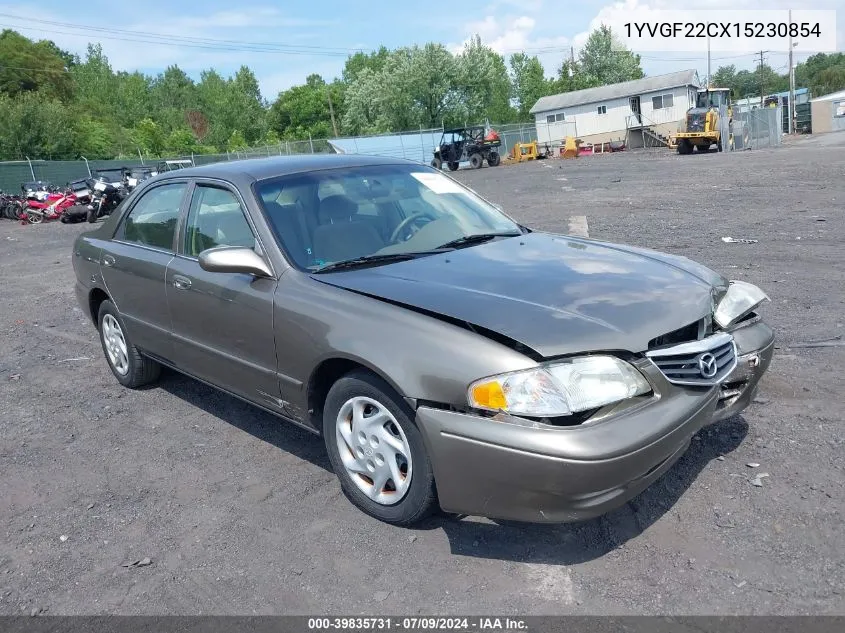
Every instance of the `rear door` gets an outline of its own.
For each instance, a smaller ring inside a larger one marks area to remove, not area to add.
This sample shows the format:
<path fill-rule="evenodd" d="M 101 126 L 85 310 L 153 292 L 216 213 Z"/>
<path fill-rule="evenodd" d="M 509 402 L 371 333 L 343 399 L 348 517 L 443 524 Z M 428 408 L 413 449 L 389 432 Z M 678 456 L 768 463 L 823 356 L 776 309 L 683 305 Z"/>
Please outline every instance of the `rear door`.
<path fill-rule="evenodd" d="M 277 280 L 257 277 L 247 274 L 211 272 L 203 270 L 198 263 L 199 252 L 217 246 L 241 246 L 260 249 L 255 230 L 238 193 L 229 184 L 216 181 L 197 181 L 192 190 L 185 223 L 175 257 L 169 263 L 166 274 L 166 292 L 172 326 L 175 363 L 181 368 L 195 376 L 248 399 L 278 406 L 279 391 L 273 324 L 273 301 Z"/>
<path fill-rule="evenodd" d="M 138 197 L 121 221 L 113 239 L 106 243 L 101 253 L 100 267 L 107 291 L 122 316 L 129 334 L 136 346 L 146 352 L 168 360 L 171 354 L 170 335 L 171 326 L 165 291 L 165 275 L 168 263 L 173 259 L 176 233 L 181 207 L 188 189 L 188 181 L 162 183 L 150 188 Z"/>

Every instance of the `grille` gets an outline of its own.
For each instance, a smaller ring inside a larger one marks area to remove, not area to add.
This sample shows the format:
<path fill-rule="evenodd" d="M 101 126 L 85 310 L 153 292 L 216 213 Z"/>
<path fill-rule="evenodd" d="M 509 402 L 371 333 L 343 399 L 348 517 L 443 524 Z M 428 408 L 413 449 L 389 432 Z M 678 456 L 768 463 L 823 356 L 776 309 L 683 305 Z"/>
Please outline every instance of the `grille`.
<path fill-rule="evenodd" d="M 701 114 L 695 115 L 689 115 L 688 124 L 688 131 L 693 132 L 703 132 L 705 123 L 705 115 Z"/>
<path fill-rule="evenodd" d="M 735 343 L 732 336 L 726 333 L 719 333 L 703 339 L 650 351 L 645 354 L 661 371 L 670 383 L 681 385 L 708 386 L 720 383 L 733 371 L 737 364 Z"/>

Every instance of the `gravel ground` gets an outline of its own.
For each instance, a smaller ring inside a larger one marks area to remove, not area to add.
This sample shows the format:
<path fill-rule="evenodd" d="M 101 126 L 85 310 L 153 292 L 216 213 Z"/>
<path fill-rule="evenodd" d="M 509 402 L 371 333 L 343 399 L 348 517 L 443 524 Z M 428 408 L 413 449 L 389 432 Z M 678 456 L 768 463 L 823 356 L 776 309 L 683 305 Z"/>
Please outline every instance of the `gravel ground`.
<path fill-rule="evenodd" d="M 622 153 L 568 161 L 550 160 L 457 174 L 471 186 L 534 227 L 566 232 L 570 216 L 586 216 L 591 236 L 684 254 L 732 276 L 760 284 L 772 296 L 764 314 L 777 331 L 780 345 L 757 400 L 744 414 L 702 432 L 675 468 L 625 507 L 597 520 L 569 526 L 500 525 L 486 520 L 435 517 L 417 531 L 394 528 L 365 517 L 344 498 L 328 465 L 320 439 L 191 380 L 169 372 L 155 388 L 131 392 L 120 387 L 108 370 L 93 329 L 75 306 L 70 243 L 87 225 L 0 223 L 1 282 L 0 333 L 0 613 L 97 614 L 439 613 L 556 614 L 845 614 L 845 561 L 842 377 L 844 347 L 792 347 L 801 342 L 841 336 L 845 330 L 845 263 L 842 259 L 845 133 L 798 140 L 772 151 L 682 156 L 662 151 Z M 760 240 L 753 244 L 725 244 L 722 236 Z M 750 485 L 753 475 L 766 472 L 762 488 Z M 150 566 L 122 567 L 148 557 Z"/>

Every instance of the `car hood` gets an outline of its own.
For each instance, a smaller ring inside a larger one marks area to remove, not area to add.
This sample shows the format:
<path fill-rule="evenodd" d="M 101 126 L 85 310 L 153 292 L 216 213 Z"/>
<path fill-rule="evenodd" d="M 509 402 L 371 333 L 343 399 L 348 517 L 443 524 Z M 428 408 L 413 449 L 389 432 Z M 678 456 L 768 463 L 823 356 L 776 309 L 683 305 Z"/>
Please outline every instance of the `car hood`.
<path fill-rule="evenodd" d="M 537 232 L 436 255 L 369 268 L 346 270 L 311 275 L 317 281 L 480 327 L 521 343 L 545 358 L 588 351 L 645 351 L 651 339 L 690 324 L 712 312 L 715 302 L 727 288 L 727 280 L 709 269 L 683 257 L 592 240 Z"/>

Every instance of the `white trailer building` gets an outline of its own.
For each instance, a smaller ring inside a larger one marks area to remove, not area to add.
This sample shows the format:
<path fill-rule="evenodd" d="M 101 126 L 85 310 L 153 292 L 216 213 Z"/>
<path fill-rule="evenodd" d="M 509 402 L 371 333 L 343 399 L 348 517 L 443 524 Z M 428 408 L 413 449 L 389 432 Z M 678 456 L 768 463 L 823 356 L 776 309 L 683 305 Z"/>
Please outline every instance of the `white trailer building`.
<path fill-rule="evenodd" d="M 663 143 L 668 136 L 677 132 L 687 110 L 695 105 L 697 91 L 701 85 L 696 69 L 673 73 L 543 97 L 529 110 L 535 117 L 538 142 L 558 146 L 566 136 L 575 136 L 585 143 L 602 143 L 612 141 L 625 140 L 629 148 Z"/>

